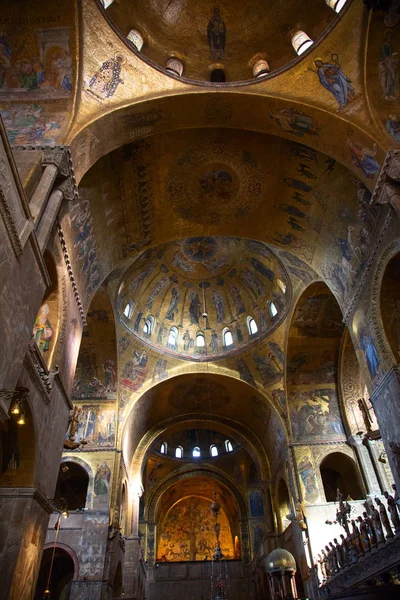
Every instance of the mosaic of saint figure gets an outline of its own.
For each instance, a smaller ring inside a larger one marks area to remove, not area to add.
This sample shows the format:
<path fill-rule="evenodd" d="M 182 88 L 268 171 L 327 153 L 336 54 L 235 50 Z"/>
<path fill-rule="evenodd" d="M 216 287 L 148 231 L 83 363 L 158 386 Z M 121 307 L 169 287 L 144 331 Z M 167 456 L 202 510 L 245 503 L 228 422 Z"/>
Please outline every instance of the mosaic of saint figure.
<path fill-rule="evenodd" d="M 49 310 L 49 305 L 46 303 L 41 307 L 34 326 L 33 330 L 33 334 L 35 341 L 39 348 L 41 352 L 45 352 L 49 350 L 50 342 L 54 335 L 54 331 L 48 318 Z"/>
<path fill-rule="evenodd" d="M 225 308 L 224 301 L 222 297 L 221 293 L 214 289 L 212 295 L 212 301 L 214 305 L 216 310 L 217 320 L 218 323 L 223 323 L 225 320 Z"/>
<path fill-rule="evenodd" d="M 173 287 L 171 291 L 171 295 L 170 304 L 167 312 L 165 318 L 172 321 L 174 320 L 175 314 L 177 312 L 180 299 L 180 291 L 179 287 Z"/>
<path fill-rule="evenodd" d="M 387 30 L 384 36 L 384 41 L 381 47 L 380 52 L 378 67 L 379 80 L 380 82 L 385 100 L 394 100 L 398 95 L 398 53 L 393 51 L 392 41 L 393 35 L 392 30 Z"/>
<path fill-rule="evenodd" d="M 210 58 L 224 58 L 225 45 L 226 39 L 226 27 L 224 22 L 220 13 L 220 9 L 216 7 L 212 11 L 212 16 L 207 27 L 207 34 L 210 53 Z"/>
<path fill-rule="evenodd" d="M 380 363 L 380 359 L 371 336 L 364 333 L 360 334 L 360 346 L 364 353 L 367 363 L 370 374 L 372 379 L 374 378 L 378 370 Z"/>
<path fill-rule="evenodd" d="M 348 139 L 347 144 L 351 152 L 352 159 L 355 165 L 363 171 L 365 177 L 370 178 L 374 176 L 379 170 L 379 165 L 374 158 L 377 153 L 377 148 L 375 143 L 372 150 L 365 147 L 361 144 Z"/>
<path fill-rule="evenodd" d="M 110 486 L 111 471 L 106 463 L 104 463 L 98 467 L 97 470 L 94 483 L 94 491 L 97 496 L 103 496 L 108 494 Z"/>
<path fill-rule="evenodd" d="M 322 86 L 330 92 L 338 103 L 338 110 L 339 110 L 345 107 L 349 101 L 353 101 L 355 97 L 355 91 L 351 84 L 351 80 L 345 75 L 338 61 L 338 54 L 331 54 L 331 62 L 324 63 L 321 59 L 314 60 L 314 64 L 317 69 L 317 75 Z"/>
<path fill-rule="evenodd" d="M 318 495 L 318 491 L 315 473 L 314 468 L 310 461 L 308 456 L 305 456 L 304 459 L 299 462 L 298 467 L 299 472 L 305 489 L 305 497 L 307 501 L 312 501 Z"/>

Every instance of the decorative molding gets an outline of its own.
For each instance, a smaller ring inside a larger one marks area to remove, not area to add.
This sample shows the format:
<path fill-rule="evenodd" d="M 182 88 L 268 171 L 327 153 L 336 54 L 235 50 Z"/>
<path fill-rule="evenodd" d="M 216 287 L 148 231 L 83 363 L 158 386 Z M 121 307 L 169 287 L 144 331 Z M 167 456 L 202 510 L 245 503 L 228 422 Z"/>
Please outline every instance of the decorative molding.
<path fill-rule="evenodd" d="M 87 323 L 83 307 L 78 290 L 72 268 L 72 265 L 70 260 L 67 246 L 62 229 L 62 227 L 58 219 L 56 221 L 56 225 L 63 254 L 69 277 L 72 287 L 74 296 L 81 318 L 84 327 L 87 327 Z"/>
<path fill-rule="evenodd" d="M 12 212 L 7 202 L 5 195 L 1 186 L 0 187 L 0 213 L 3 219 L 4 223 L 6 229 L 14 252 L 17 258 L 22 255 L 23 249 L 14 221 Z M 0 172 L 2 168 L 3 159 L 0 155 Z"/>
<path fill-rule="evenodd" d="M 37 390 L 46 404 L 50 404 L 50 395 L 52 388 L 52 377 L 47 368 L 36 344 L 32 338 L 28 346 L 28 350 L 25 355 L 24 360 L 24 365 L 33 379 Z"/>
<path fill-rule="evenodd" d="M 346 437 L 342 437 L 344 438 L 342 440 L 328 441 L 309 441 L 297 442 L 293 442 L 289 444 L 289 447 L 293 448 L 297 447 L 322 446 L 334 446 L 346 444 L 348 441 Z"/>
<path fill-rule="evenodd" d="M 369 256 L 367 263 L 362 273 L 357 286 L 343 316 L 343 322 L 347 325 L 355 310 L 357 301 L 364 288 L 366 282 L 370 280 L 369 274 L 374 264 L 375 264 L 379 249 L 385 237 L 386 232 L 390 225 L 393 219 L 393 212 L 391 209 L 387 209 L 387 213 L 381 227 L 380 228 L 378 237 Z"/>

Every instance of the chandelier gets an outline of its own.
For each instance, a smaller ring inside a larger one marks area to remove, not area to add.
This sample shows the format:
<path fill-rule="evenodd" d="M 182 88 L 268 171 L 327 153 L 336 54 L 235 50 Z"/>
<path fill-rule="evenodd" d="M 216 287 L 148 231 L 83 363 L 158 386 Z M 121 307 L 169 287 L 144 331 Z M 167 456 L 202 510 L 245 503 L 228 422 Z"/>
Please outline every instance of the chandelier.
<path fill-rule="evenodd" d="M 215 519 L 214 530 L 215 532 L 216 544 L 212 559 L 211 588 L 211 600 L 222 600 L 227 599 L 226 590 L 223 581 L 223 562 L 225 565 L 225 584 L 228 578 L 226 561 L 224 561 L 224 555 L 221 549 L 220 542 L 220 535 L 221 527 L 218 519 L 221 507 L 217 500 L 217 494 L 214 490 L 214 499 L 210 507 Z"/>

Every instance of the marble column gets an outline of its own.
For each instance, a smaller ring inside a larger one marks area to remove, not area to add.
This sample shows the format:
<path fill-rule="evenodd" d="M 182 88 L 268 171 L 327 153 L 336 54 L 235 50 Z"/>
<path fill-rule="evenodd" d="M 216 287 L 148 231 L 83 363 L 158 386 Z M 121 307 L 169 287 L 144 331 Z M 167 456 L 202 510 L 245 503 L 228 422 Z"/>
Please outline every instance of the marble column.
<path fill-rule="evenodd" d="M 29 203 L 29 207 L 35 224 L 39 222 L 42 214 L 46 206 L 47 201 L 58 173 L 58 167 L 54 164 L 47 164 L 44 170 L 41 178 L 33 194 Z"/>
<path fill-rule="evenodd" d="M 136 598 L 137 586 L 137 582 L 138 564 L 141 557 L 141 547 L 139 535 L 139 508 L 140 500 L 143 490 L 141 483 L 131 485 L 131 520 L 130 535 L 125 538 L 125 550 L 124 573 L 124 583 L 125 599 L 131 599 Z"/>
<path fill-rule="evenodd" d="M 364 439 L 359 435 L 352 435 L 349 441 L 354 446 L 362 471 L 366 488 L 367 494 L 373 496 L 381 494 L 381 489 L 374 468 L 368 449 L 364 444 Z"/>

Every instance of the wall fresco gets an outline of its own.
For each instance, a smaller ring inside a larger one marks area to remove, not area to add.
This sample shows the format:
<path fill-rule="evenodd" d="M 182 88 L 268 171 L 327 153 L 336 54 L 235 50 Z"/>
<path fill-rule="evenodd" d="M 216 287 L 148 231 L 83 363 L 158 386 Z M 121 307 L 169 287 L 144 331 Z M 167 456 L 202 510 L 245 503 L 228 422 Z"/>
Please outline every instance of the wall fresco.
<path fill-rule="evenodd" d="M 113 313 L 109 297 L 105 289 L 101 287 L 94 297 L 87 314 L 87 328 L 83 332 L 73 388 L 71 397 L 79 399 L 115 399 L 117 387 L 117 349 L 115 327 Z"/>
<path fill-rule="evenodd" d="M 23 15 L 17 2 L 7 7 L 7 14 L 2 15 L 0 43 L 0 110 L 11 143 L 21 145 L 43 145 L 56 143 L 65 132 L 70 117 L 69 110 L 72 105 L 75 83 L 76 47 L 74 31 L 75 5 L 65 0 L 61 0 L 56 11 L 51 7 L 43 3 L 39 7 L 31 5 L 24 6 Z"/>
<path fill-rule="evenodd" d="M 320 501 L 320 493 L 314 460 L 311 448 L 296 448 L 295 453 L 301 488 L 305 502 L 310 504 L 314 504 Z"/>
<path fill-rule="evenodd" d="M 114 447 L 116 435 L 116 414 L 115 405 L 87 403 L 83 404 L 78 403 L 78 418 L 78 423 L 74 441 L 79 442 L 86 441 L 83 451 L 87 451 L 96 448 L 101 448 Z M 66 440 L 69 436 L 69 428 L 66 434 Z"/>
<path fill-rule="evenodd" d="M 332 439 L 343 439 L 345 433 L 341 419 L 336 386 L 339 356 L 339 348 L 344 329 L 340 309 L 333 295 L 329 292 L 324 284 L 317 283 L 311 285 L 304 293 L 297 306 L 292 322 L 288 346 L 288 366 L 287 370 L 288 398 L 293 437 L 297 441 Z"/>

